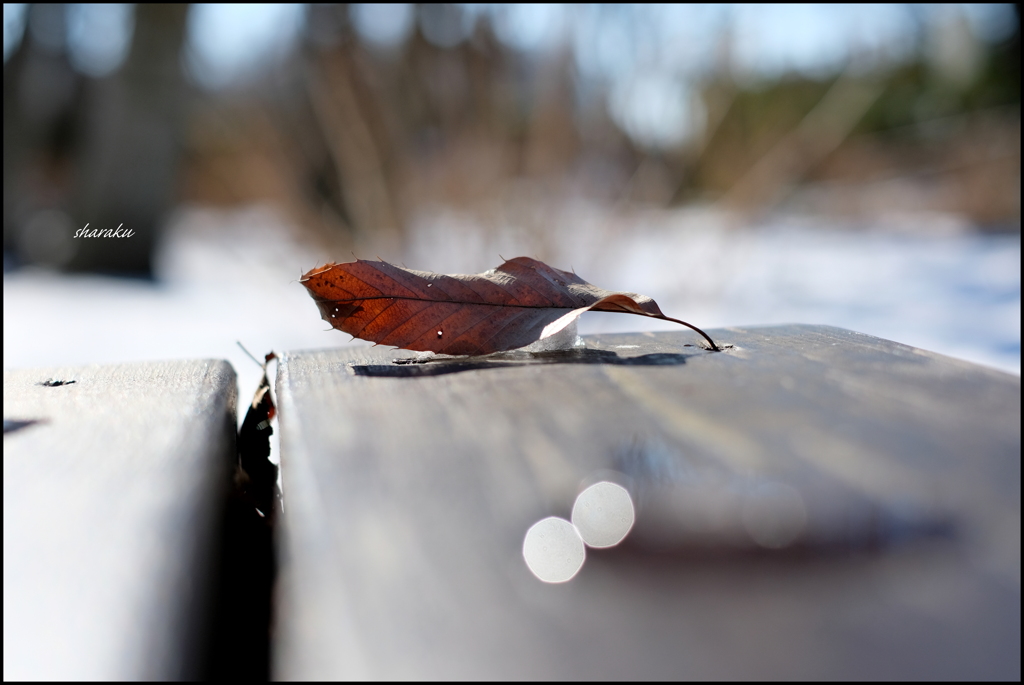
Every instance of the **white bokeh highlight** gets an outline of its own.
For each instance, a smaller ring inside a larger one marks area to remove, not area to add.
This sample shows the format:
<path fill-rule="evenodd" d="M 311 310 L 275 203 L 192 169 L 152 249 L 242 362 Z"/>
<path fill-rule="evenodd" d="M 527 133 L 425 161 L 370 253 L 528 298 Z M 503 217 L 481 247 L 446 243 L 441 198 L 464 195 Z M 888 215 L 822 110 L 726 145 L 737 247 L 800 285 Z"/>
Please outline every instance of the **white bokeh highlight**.
<path fill-rule="evenodd" d="M 580 570 L 585 560 L 586 547 L 607 548 L 618 544 L 625 538 L 635 522 L 635 511 L 631 497 L 626 488 L 608 481 L 602 481 L 587 488 L 578 495 L 574 504 L 571 522 L 558 517 L 548 517 L 536 523 L 527 530 L 523 545 L 523 555 L 529 569 L 539 580 L 549 583 L 561 583 L 571 580 Z"/>
<path fill-rule="evenodd" d="M 561 583 L 571 580 L 579 571 L 585 559 L 585 549 L 582 538 L 571 522 L 558 517 L 548 517 L 531 526 L 526 534 L 523 545 L 523 555 L 528 567 L 537 578 L 548 583 Z"/>
<path fill-rule="evenodd" d="M 572 513 L 572 522 L 585 543 L 590 547 L 601 548 L 609 547 L 619 544 L 627 535 L 635 522 L 635 513 L 631 497 L 625 488 L 612 482 L 602 481 L 587 488 L 577 497 Z"/>

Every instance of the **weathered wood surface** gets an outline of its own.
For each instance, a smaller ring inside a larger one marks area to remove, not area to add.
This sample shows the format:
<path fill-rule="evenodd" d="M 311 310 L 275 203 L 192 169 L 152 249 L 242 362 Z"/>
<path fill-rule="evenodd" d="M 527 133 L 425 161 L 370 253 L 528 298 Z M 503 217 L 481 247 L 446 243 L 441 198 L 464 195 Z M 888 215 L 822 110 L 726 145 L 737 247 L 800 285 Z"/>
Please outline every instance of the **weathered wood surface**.
<path fill-rule="evenodd" d="M 815 325 L 713 330 L 716 342 L 734 346 L 717 354 L 696 347 L 698 337 L 688 332 L 591 336 L 584 352 L 400 365 L 390 360 L 411 355 L 388 348 L 287 353 L 282 358 L 278 378 L 285 510 L 276 636 L 276 675 L 280 678 L 1020 678 L 1020 378 L 854 332 Z M 563 585 L 546 585 L 529 574 L 520 549 L 531 524 L 553 514 L 567 518 L 580 488 L 604 476 L 627 484 L 637 503 L 637 526 L 619 547 L 590 551 L 579 575 Z M 761 534 L 779 511 L 757 497 L 774 487 L 796 497 L 798 533 L 782 541 Z"/>
<path fill-rule="evenodd" d="M 8 371 L 4 372 L 4 679 L 157 679 L 196 676 L 200 667 L 208 589 L 215 560 L 211 555 L 234 453 L 237 390 L 234 369 L 225 361 L 178 361 L 172 362 Z M 40 421 L 8 433 L 11 420 Z"/>

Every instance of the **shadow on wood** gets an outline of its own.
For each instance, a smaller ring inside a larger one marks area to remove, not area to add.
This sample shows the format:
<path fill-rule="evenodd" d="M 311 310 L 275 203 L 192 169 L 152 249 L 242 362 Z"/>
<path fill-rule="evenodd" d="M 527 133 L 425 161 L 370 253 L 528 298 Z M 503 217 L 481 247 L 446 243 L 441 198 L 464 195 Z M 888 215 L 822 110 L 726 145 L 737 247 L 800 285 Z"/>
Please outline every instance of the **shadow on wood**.
<path fill-rule="evenodd" d="M 683 365 L 689 355 L 676 353 L 653 353 L 630 357 L 623 357 L 613 351 L 596 349 L 570 350 L 515 354 L 505 353 L 480 357 L 459 357 L 439 355 L 422 359 L 418 358 L 396 358 L 389 364 L 351 364 L 350 369 L 357 376 L 406 378 L 434 376 L 463 372 L 542 364 L 609 364 L 641 366 Z"/>

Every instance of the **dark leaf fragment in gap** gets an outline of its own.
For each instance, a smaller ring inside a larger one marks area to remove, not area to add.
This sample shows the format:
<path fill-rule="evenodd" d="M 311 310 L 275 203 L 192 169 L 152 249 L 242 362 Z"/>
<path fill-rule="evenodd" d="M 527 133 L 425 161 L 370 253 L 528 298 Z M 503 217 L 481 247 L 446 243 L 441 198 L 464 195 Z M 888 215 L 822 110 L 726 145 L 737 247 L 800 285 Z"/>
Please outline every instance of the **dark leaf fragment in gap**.
<path fill-rule="evenodd" d="M 270 422 L 276 416 L 276 408 L 271 397 L 267 366 L 277 356 L 272 352 L 265 356 L 262 378 L 239 431 L 237 440 L 238 460 L 235 477 L 235 483 L 238 494 L 254 507 L 260 515 L 272 522 L 279 508 L 280 493 L 277 485 L 278 467 L 270 461 L 270 436 L 274 433 Z"/>

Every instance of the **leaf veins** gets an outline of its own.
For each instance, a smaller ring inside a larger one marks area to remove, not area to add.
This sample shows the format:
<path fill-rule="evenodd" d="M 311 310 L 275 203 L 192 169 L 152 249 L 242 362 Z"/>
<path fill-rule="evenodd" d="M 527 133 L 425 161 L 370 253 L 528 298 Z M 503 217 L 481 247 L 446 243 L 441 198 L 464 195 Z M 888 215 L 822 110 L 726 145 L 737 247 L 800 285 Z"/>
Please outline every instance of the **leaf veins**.
<path fill-rule="evenodd" d="M 318 305 L 322 318 L 335 328 L 362 339 L 406 349 L 454 355 L 479 355 L 519 348 L 559 332 L 588 310 L 630 313 L 680 323 L 701 334 L 715 351 L 719 349 L 706 333 L 685 322 L 665 316 L 653 299 L 639 294 L 607 291 L 584 281 L 574 273 L 563 271 L 529 257 L 516 257 L 494 269 L 476 275 L 445 275 L 408 269 L 380 261 L 359 260 L 348 263 L 329 264 L 309 271 L 300 280 Z"/>

